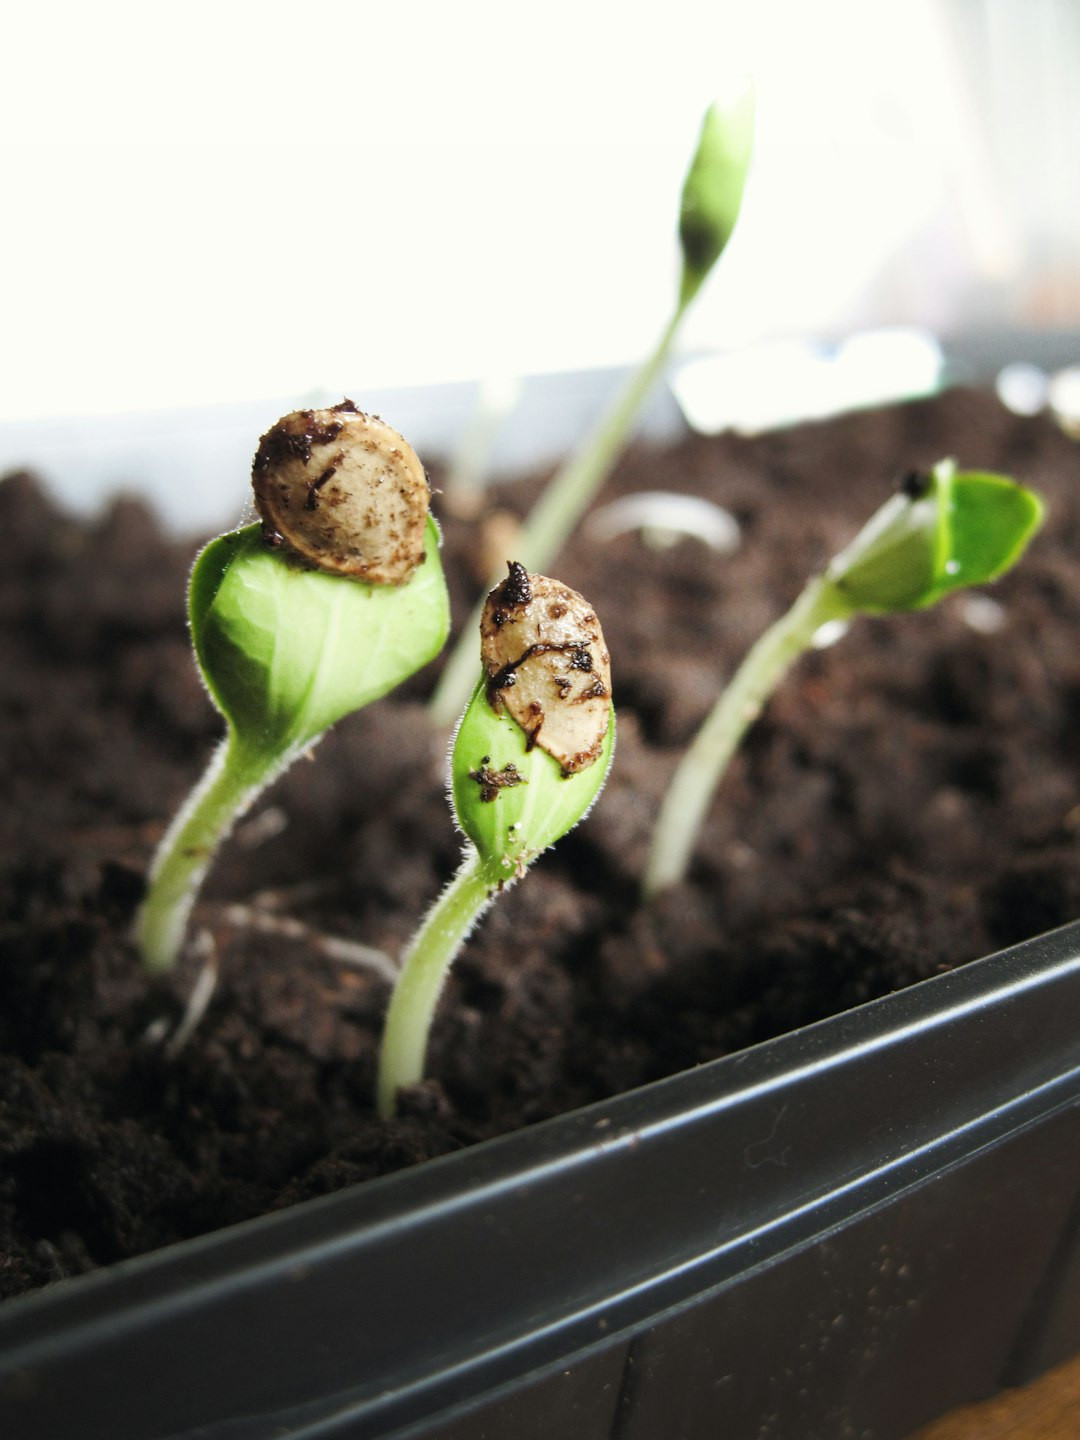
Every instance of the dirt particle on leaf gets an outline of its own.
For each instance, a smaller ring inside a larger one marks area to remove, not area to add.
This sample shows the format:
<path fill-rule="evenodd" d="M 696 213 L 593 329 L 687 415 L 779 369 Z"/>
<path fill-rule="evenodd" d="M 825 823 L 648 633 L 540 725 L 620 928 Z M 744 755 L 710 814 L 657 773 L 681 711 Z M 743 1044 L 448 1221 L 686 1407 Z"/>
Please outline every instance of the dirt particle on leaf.
<path fill-rule="evenodd" d="M 931 484 L 931 477 L 926 471 L 910 470 L 904 474 L 900 482 L 899 489 L 902 494 L 913 501 L 923 498 L 929 491 Z"/>
<path fill-rule="evenodd" d="M 495 800 L 502 789 L 511 788 L 528 783 L 513 763 L 509 762 L 498 772 L 489 767 L 490 757 L 485 756 L 479 768 L 469 772 L 469 778 L 476 781 L 480 788 L 480 798 L 482 802 L 489 803 Z"/>

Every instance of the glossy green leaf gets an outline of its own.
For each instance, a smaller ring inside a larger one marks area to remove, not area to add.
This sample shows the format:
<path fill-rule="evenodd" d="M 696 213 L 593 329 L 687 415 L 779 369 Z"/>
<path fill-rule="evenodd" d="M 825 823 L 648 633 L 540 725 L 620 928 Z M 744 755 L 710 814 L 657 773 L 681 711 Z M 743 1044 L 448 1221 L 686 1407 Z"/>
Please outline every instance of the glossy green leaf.
<path fill-rule="evenodd" d="M 1042 522 L 1045 508 L 1041 498 L 1033 492 L 1003 476 L 982 472 L 960 472 L 953 477 L 949 486 L 947 508 L 949 535 L 935 593 L 927 603 L 952 590 L 993 580 L 1015 563 Z"/>
<path fill-rule="evenodd" d="M 681 199 L 679 233 L 683 256 L 681 300 L 684 304 L 694 297 L 730 239 L 740 212 L 753 144 L 755 103 L 753 88 L 748 77 L 731 93 L 711 106 L 704 117 L 699 141 L 685 180 Z"/>
<path fill-rule="evenodd" d="M 401 587 L 371 585 L 296 564 L 265 545 L 258 524 L 220 537 L 206 547 L 195 563 L 188 595 L 193 643 L 207 687 L 241 743 L 250 750 L 285 752 L 308 744 L 339 719 L 388 692 L 439 653 L 449 628 L 448 599 L 438 554 L 438 531 L 429 517 L 425 540 L 425 561 Z"/>
<path fill-rule="evenodd" d="M 498 873 L 513 876 L 584 818 L 603 786 L 613 755 L 615 727 L 613 708 L 603 749 L 592 766 L 565 777 L 557 760 L 536 746 L 530 751 L 524 730 L 508 714 L 496 712 L 489 703 L 483 682 L 476 689 L 457 730 L 452 759 L 452 799 L 459 824 L 485 862 L 496 865 Z"/>

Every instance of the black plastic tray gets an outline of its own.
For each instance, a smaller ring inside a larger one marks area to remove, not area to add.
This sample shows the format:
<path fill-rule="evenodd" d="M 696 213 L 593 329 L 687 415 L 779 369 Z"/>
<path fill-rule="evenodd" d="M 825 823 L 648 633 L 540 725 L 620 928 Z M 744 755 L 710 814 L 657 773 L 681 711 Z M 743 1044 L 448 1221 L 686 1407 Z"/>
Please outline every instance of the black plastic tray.
<path fill-rule="evenodd" d="M 58 1287 L 0 1308 L 0 1433 L 8 1440 L 237 1440 L 429 1437 L 445 1440 L 698 1440 L 832 1440 L 848 1436 L 897 1440 L 950 1406 L 1026 1378 L 1080 1346 L 1080 1253 L 1076 1245 L 1080 1161 L 1080 925 L 1073 925 L 812 1027 L 610 1101 L 451 1157 Z"/>

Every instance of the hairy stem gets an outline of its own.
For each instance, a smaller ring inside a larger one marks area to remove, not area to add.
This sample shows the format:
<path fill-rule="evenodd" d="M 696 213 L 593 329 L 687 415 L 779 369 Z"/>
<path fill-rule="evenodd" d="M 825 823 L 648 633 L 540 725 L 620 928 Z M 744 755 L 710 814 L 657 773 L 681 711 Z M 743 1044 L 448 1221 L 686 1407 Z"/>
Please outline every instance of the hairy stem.
<path fill-rule="evenodd" d="M 231 731 L 215 752 L 207 770 L 178 813 L 161 842 L 150 873 L 148 892 L 136 918 L 135 937 L 147 969 L 158 974 L 174 966 L 183 941 L 190 910 L 216 850 L 238 818 L 281 767 L 281 756 L 254 756 L 239 745 Z"/>
<path fill-rule="evenodd" d="M 832 584 L 818 577 L 808 584 L 790 610 L 769 628 L 751 648 L 681 760 L 659 811 L 643 883 L 644 896 L 648 899 L 683 879 L 697 838 L 717 786 L 745 731 L 754 721 L 792 663 L 810 646 L 816 632 L 829 621 L 849 618 L 852 610 Z"/>
<path fill-rule="evenodd" d="M 565 542 L 618 458 L 635 418 L 667 362 L 677 331 L 691 300 L 682 300 L 668 321 L 652 353 L 631 376 L 584 443 L 553 478 L 523 524 L 515 543 L 514 558 L 530 571 L 545 571 Z M 481 600 L 463 627 L 430 702 L 434 723 L 448 726 L 458 718 L 476 681 L 475 635 L 484 608 Z M 485 593 L 502 578 L 502 568 L 491 579 Z"/>
<path fill-rule="evenodd" d="M 429 1033 L 438 1000 L 451 965 L 467 935 L 497 892 L 502 879 L 495 865 L 470 847 L 460 868 L 426 918 L 407 953 L 388 1010 L 381 1047 L 376 1100 L 377 1113 L 384 1118 L 393 1117 L 398 1089 L 422 1080 Z"/>

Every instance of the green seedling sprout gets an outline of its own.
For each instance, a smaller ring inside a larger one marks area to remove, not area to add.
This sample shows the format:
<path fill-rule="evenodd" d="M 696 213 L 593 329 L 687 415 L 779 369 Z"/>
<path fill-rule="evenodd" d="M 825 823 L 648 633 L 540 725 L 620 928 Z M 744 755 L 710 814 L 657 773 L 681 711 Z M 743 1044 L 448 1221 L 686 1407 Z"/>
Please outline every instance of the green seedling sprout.
<path fill-rule="evenodd" d="M 198 667 L 212 699 L 226 720 L 226 734 L 207 771 L 166 832 L 151 868 L 148 893 L 136 918 L 135 937 L 146 967 L 153 972 L 169 971 L 179 954 L 192 904 L 219 843 L 262 790 L 337 721 L 391 690 L 439 653 L 449 629 L 449 603 L 438 555 L 438 531 L 428 513 L 429 490 L 424 470 L 411 447 L 392 428 L 346 401 L 330 410 L 295 412 L 262 437 L 252 473 L 260 522 L 210 541 L 195 560 L 189 587 L 189 621 Z"/>
<path fill-rule="evenodd" d="M 952 461 L 942 461 L 928 474 L 909 474 L 898 493 L 885 502 L 847 548 L 807 585 L 790 610 L 756 642 L 720 697 L 680 763 L 660 809 L 643 883 L 647 899 L 682 880 L 712 796 L 736 747 L 792 663 L 811 646 L 824 628 L 863 615 L 883 615 L 926 608 L 954 591 L 993 580 L 1016 562 L 1042 520 L 1044 506 L 1038 496 L 1003 475 L 957 471 Z"/>
<path fill-rule="evenodd" d="M 481 622 L 482 675 L 457 730 L 451 757 L 450 793 L 457 822 L 467 841 L 461 867 L 429 914 L 407 951 L 389 1007 L 381 1049 L 377 1094 L 377 1112 L 386 1119 L 394 1114 L 399 1089 L 422 1080 L 429 1032 L 448 969 L 474 925 L 499 892 L 521 877 L 530 863 L 582 819 L 598 795 L 610 766 L 614 741 L 609 658 L 595 614 L 579 594 L 514 562 L 507 578 L 488 595 Z"/>
<path fill-rule="evenodd" d="M 748 78 L 708 109 L 682 191 L 679 226 L 682 263 L 676 304 L 652 352 L 635 372 L 579 449 L 555 475 L 522 526 L 515 543 L 520 560 L 529 569 L 545 570 L 556 556 L 623 450 L 636 417 L 666 364 L 683 319 L 731 237 L 739 214 L 751 156 L 754 122 L 754 91 Z M 431 701 L 435 723 L 448 726 L 461 711 L 475 678 L 474 634 L 482 606 L 475 608 L 445 666 Z"/>

